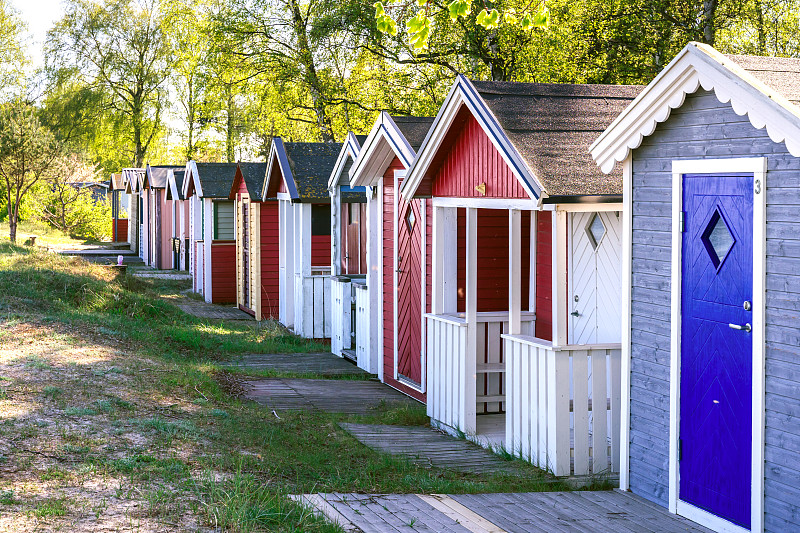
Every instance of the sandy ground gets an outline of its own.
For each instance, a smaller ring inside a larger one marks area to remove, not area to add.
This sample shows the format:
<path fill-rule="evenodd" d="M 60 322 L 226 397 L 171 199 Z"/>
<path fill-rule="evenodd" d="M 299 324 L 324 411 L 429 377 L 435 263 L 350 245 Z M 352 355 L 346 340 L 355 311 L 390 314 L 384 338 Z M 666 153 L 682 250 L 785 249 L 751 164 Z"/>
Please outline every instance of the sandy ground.
<path fill-rule="evenodd" d="M 191 458 L 204 445 L 191 430 L 191 416 L 198 408 L 197 398 L 176 398 L 167 396 L 158 385 L 164 363 L 135 357 L 110 331 L 77 331 L 66 326 L 40 323 L 30 318 L 0 316 L 0 531 L 14 532 L 45 531 L 94 532 L 117 531 L 207 531 L 195 513 L 197 505 L 192 488 Z"/>

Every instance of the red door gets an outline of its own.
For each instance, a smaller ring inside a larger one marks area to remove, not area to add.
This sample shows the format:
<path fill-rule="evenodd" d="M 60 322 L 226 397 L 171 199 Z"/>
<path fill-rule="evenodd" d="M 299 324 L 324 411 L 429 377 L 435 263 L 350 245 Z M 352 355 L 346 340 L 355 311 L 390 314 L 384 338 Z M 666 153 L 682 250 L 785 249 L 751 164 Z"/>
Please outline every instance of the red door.
<path fill-rule="evenodd" d="M 396 357 L 398 378 L 420 387 L 422 382 L 422 349 L 421 342 L 422 320 L 422 292 L 423 288 L 422 265 L 422 231 L 425 226 L 423 217 L 422 200 L 408 201 L 397 194 L 395 215 L 397 252 L 396 264 L 397 278 L 396 313 L 397 319 L 395 332 L 397 351 Z M 398 179 L 395 190 L 399 190 L 400 183 Z"/>
<path fill-rule="evenodd" d="M 243 306 L 249 309 L 253 308 L 250 301 L 250 230 L 249 207 L 249 202 L 242 200 L 242 228 L 243 232 L 242 237 L 242 276 Z"/>

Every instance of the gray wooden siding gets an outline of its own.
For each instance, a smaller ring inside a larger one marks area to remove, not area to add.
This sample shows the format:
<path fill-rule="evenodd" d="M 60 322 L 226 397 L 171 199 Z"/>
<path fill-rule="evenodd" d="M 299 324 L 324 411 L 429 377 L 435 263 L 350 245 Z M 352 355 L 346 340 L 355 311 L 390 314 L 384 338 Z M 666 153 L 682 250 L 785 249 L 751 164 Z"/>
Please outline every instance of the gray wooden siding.
<path fill-rule="evenodd" d="M 687 99 L 633 154 L 632 344 L 630 467 L 631 491 L 662 505 L 667 506 L 668 483 L 670 246 L 671 162 L 676 159 L 687 159 L 768 156 L 767 195 L 767 251 L 766 406 L 767 412 L 765 502 L 767 531 L 784 531 L 800 529 L 800 441 L 800 160 L 788 154 L 784 145 L 772 142 L 764 130 L 755 129 L 747 118 L 736 115 L 728 104 L 721 104 L 713 94 L 701 90 Z"/>

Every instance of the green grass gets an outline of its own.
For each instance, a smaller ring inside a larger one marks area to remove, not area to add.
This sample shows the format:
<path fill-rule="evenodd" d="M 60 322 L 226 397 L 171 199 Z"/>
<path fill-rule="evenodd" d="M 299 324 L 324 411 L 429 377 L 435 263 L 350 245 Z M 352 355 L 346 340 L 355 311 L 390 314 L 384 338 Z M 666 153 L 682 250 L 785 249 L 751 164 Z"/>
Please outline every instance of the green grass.
<path fill-rule="evenodd" d="M 128 277 L 117 278 L 103 268 L 83 261 L 0 243 L 0 325 L 22 322 L 26 316 L 70 326 L 77 336 L 88 330 L 135 354 L 134 363 L 93 370 L 87 374 L 135 380 L 137 388 L 155 398 L 151 405 L 134 404 L 106 394 L 81 406 L 66 407 L 68 417 L 98 416 L 91 423 L 111 423 L 119 435 L 133 428 L 150 439 L 150 445 L 108 454 L 103 442 L 76 438 L 59 451 L 73 463 L 95 471 L 114 473 L 146 485 L 140 492 L 153 514 L 173 514 L 180 492 L 206 522 L 223 530 L 252 531 L 332 532 L 340 530 L 315 518 L 308 510 L 288 499 L 286 495 L 311 492 L 410 493 L 468 493 L 567 489 L 527 463 L 515 460 L 523 475 L 478 475 L 425 467 L 366 448 L 337 425 L 341 421 L 426 426 L 428 419 L 423 405 L 402 406 L 381 405 L 367 416 L 352 416 L 311 412 L 280 412 L 277 416 L 269 409 L 233 398 L 220 382 L 220 361 L 233 360 L 243 353 L 320 351 L 326 347 L 290 335 L 275 323 L 258 324 L 201 320 L 184 313 L 169 302 L 183 291 L 186 284 Z M 52 499 L 39 504 L 34 512 L 39 517 L 53 517 L 68 512 L 65 499 Z M 70 396 L 70 390 L 48 385 L 41 394 L 60 401 Z M 156 401 L 167 397 L 185 400 L 184 410 L 157 407 Z M 32 369 L 52 368 L 44 359 L 28 358 L 25 363 Z M 147 357 L 166 363 L 154 370 L 151 363 L 137 363 Z M 166 493 L 160 482 L 172 483 L 177 493 Z M 279 373 L 264 372 L 260 375 L 286 377 Z"/>

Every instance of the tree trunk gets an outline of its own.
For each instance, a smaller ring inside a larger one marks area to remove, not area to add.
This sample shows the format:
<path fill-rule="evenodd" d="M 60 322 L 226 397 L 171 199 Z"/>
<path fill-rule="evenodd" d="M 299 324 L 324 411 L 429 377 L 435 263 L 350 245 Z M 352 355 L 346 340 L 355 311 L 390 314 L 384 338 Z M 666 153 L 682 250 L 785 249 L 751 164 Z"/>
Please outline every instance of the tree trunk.
<path fill-rule="evenodd" d="M 227 162 L 231 163 L 235 162 L 234 131 L 234 111 L 235 113 L 234 104 L 233 89 L 231 83 L 227 87 L 227 114 L 226 137 L 226 150 Z"/>
<path fill-rule="evenodd" d="M 16 222 L 14 216 L 13 204 L 11 196 L 11 191 L 9 188 L 7 195 L 7 207 L 9 222 L 9 238 L 12 243 L 16 243 Z"/>
<path fill-rule="evenodd" d="M 766 39 L 767 39 L 765 26 L 763 6 L 761 0 L 755 0 L 756 22 L 758 38 L 758 55 L 766 55 Z"/>
<path fill-rule="evenodd" d="M 145 154 L 142 142 L 142 111 L 140 102 L 136 102 L 132 110 L 133 133 L 134 137 L 134 166 L 137 168 L 142 168 L 144 163 Z"/>
<path fill-rule="evenodd" d="M 306 22 L 303 17 L 297 0 L 289 0 L 293 21 L 293 25 L 298 44 L 299 60 L 300 64 L 304 66 L 306 71 L 305 81 L 309 88 L 320 134 L 324 142 L 335 142 L 331 119 L 327 112 L 327 103 L 320 89 L 322 85 L 319 79 L 313 55 L 311 51 L 306 30 Z"/>
<path fill-rule="evenodd" d="M 719 0 L 704 0 L 703 3 L 702 24 L 703 36 L 703 42 L 712 46 L 714 46 L 715 42 L 716 31 L 715 18 Z"/>
<path fill-rule="evenodd" d="M 188 76 L 187 85 L 188 95 L 187 93 L 188 127 L 188 139 L 186 156 L 188 161 L 194 159 L 194 142 L 193 134 L 195 123 L 195 116 L 194 91 L 193 80 L 191 76 Z"/>

